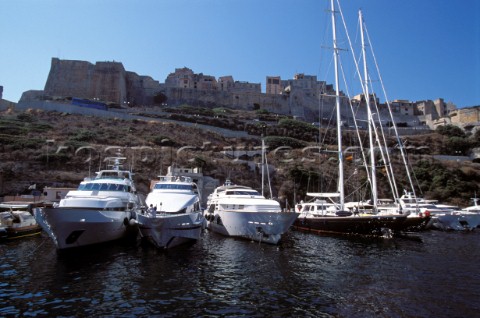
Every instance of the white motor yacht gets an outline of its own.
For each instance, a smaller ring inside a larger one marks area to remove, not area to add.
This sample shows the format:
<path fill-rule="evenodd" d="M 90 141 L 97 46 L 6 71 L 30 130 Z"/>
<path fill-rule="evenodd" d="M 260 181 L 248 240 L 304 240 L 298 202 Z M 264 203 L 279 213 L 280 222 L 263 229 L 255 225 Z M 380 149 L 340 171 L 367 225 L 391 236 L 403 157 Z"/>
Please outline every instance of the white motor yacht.
<path fill-rule="evenodd" d="M 456 210 L 450 213 L 439 215 L 437 216 L 434 224 L 435 228 L 443 230 L 472 230 L 480 227 L 480 207 L 478 204 L 479 199 L 475 197 L 476 198 L 472 198 L 474 205 L 461 209 Z"/>
<path fill-rule="evenodd" d="M 148 210 L 138 214 L 137 219 L 141 236 L 146 238 L 152 243 L 159 248 L 170 248 L 181 244 L 198 240 L 205 222 L 196 185 L 190 177 L 182 176 L 160 176 L 160 180 L 156 183 L 146 199 Z"/>
<path fill-rule="evenodd" d="M 206 215 L 207 223 L 207 228 L 212 231 L 227 236 L 246 238 L 256 241 L 274 244 L 278 243 L 283 235 L 287 232 L 300 213 L 286 211 L 282 211 L 279 202 L 272 199 L 267 199 L 257 191 L 247 186 L 235 185 L 228 180 L 224 185 L 216 188 L 212 194 L 208 198 Z"/>
<path fill-rule="evenodd" d="M 405 191 L 404 195 L 399 198 L 400 205 L 405 212 L 410 213 L 409 217 L 421 217 L 428 216 L 431 218 L 424 228 L 428 229 L 449 230 L 460 230 L 465 229 L 465 222 L 460 223 L 461 219 L 459 216 L 458 207 L 450 205 L 439 204 L 437 200 L 427 200 L 421 197 L 417 197 L 410 192 Z"/>
<path fill-rule="evenodd" d="M 105 159 L 109 163 L 108 169 L 99 171 L 94 179 L 85 178 L 76 190 L 69 191 L 66 196 L 51 208 L 34 208 L 34 215 L 37 221 L 53 240 L 58 250 L 84 246 L 116 240 L 127 236 L 130 230 L 134 231 L 136 227 L 132 221 L 141 207 L 141 201 L 134 184 L 132 172 L 121 169 L 121 163 L 127 158 L 119 157 L 110 157 Z"/>

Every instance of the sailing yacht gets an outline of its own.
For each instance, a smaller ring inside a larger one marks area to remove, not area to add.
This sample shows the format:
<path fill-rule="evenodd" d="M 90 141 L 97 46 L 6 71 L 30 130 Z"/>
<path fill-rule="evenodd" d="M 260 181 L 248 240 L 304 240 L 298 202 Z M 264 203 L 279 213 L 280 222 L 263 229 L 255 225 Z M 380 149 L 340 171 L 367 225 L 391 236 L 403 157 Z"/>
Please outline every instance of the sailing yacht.
<path fill-rule="evenodd" d="M 63 199 L 52 207 L 34 208 L 35 219 L 51 238 L 55 244 L 57 249 L 61 250 L 85 246 L 112 241 L 126 237 L 130 233 L 137 234 L 134 219 L 141 206 L 141 200 L 136 190 L 132 171 L 121 169 L 126 157 L 109 157 L 105 159 L 107 163 L 107 169 L 98 171 L 94 179 L 86 178 L 81 182 L 76 190 L 69 191 Z"/>
<path fill-rule="evenodd" d="M 171 248 L 184 243 L 193 242 L 199 239 L 205 223 L 200 203 L 200 197 L 197 191 L 197 187 L 191 177 L 167 175 L 168 176 L 159 176 L 159 181 L 156 182 L 153 188 L 146 198 L 146 204 L 149 209 L 145 212 L 138 214 L 137 218 L 139 226 L 140 235 L 157 247 L 166 249 Z"/>
<path fill-rule="evenodd" d="M 297 207 L 300 215 L 295 222 L 294 227 L 300 230 L 315 232 L 321 232 L 390 237 L 397 232 L 404 231 L 407 215 L 402 213 L 382 215 L 378 214 L 366 214 L 355 211 L 350 211 L 345 208 L 344 177 L 342 138 L 342 128 L 340 106 L 339 75 L 338 58 L 339 50 L 337 46 L 335 19 L 335 11 L 334 0 L 331 1 L 333 40 L 336 97 L 337 140 L 338 170 L 338 185 L 337 192 L 331 193 L 307 193 L 307 196 L 313 197 L 313 201 L 307 202 L 301 202 Z M 371 169 L 369 176 L 371 180 L 374 210 L 376 212 L 377 194 L 375 174 L 375 165 L 373 151 L 373 140 L 370 124 L 369 126 L 370 146 Z M 369 123 L 372 121 L 372 116 L 368 102 L 369 98 L 366 97 Z M 364 96 L 369 96 L 367 89 Z"/>

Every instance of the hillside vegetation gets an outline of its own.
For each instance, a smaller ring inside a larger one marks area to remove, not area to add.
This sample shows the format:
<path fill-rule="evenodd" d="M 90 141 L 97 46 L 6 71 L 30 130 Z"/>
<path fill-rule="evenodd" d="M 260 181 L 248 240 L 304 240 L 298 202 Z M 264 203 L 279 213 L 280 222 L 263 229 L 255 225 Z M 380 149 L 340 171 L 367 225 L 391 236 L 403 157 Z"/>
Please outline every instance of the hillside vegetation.
<path fill-rule="evenodd" d="M 261 188 L 260 157 L 248 158 L 247 151 L 261 149 L 261 134 L 269 148 L 268 161 L 274 196 L 291 205 L 296 200 L 304 200 L 306 192 L 335 191 L 336 183 L 337 160 L 334 153 L 336 132 L 263 111 L 242 112 L 229 109 L 210 109 L 206 110 L 185 106 L 173 109 L 164 108 L 161 115 L 145 114 L 145 120 L 119 120 L 37 110 L 18 112 L 11 110 L 0 113 L 0 196 L 27 193 L 30 185 L 35 184 L 39 190 L 46 186 L 76 187 L 83 178 L 102 168 L 104 158 L 120 153 L 128 158 L 141 192 L 147 193 L 150 180 L 165 172 L 170 164 L 187 167 L 201 167 L 204 174 L 218 179 L 222 182 L 229 177 L 236 183 Z M 408 154 L 408 162 L 412 170 L 417 192 L 427 198 L 463 206 L 470 205 L 469 200 L 480 187 L 480 164 L 470 162 L 440 161 L 432 159 L 434 154 L 465 155 L 474 147 L 479 147 L 480 134 L 468 136 L 460 130 L 448 126 L 432 134 L 403 137 Z M 346 200 L 359 200 L 368 198 L 367 179 L 358 154 L 350 154 L 345 163 L 346 181 L 346 193 L 352 193 Z M 393 138 L 388 141 L 392 151 L 391 159 L 395 168 L 396 183 L 401 191 L 409 188 L 400 153 L 394 150 L 398 142 Z M 235 138 L 226 138 L 214 129 L 202 129 L 200 124 L 240 131 L 248 132 L 249 137 Z M 383 168 L 379 167 L 380 198 L 390 196 Z M 345 147 L 358 145 L 358 137 L 350 130 L 344 134 Z M 182 122 L 194 123 L 199 125 L 183 126 Z M 225 155 L 236 151 L 236 155 Z M 143 115 L 139 109 L 136 114 Z M 176 122 L 162 120 L 167 118 Z M 367 139 L 362 135 L 363 143 Z"/>

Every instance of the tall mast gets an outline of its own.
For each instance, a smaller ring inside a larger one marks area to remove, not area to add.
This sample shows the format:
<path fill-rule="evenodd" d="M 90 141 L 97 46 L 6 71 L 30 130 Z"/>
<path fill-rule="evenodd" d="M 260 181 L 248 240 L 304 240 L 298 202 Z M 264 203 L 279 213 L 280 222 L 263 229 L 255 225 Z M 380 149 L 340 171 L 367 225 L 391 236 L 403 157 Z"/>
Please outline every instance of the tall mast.
<path fill-rule="evenodd" d="M 263 137 L 263 134 L 262 136 L 262 153 L 261 159 L 262 157 L 261 167 L 262 171 L 261 172 L 261 176 L 262 188 L 261 186 L 262 192 L 262 196 L 264 196 L 264 172 L 265 166 L 264 168 L 265 158 L 265 145 Z"/>
<path fill-rule="evenodd" d="M 333 38 L 334 58 L 335 78 L 336 100 L 337 133 L 338 153 L 338 167 L 339 173 L 338 182 L 339 204 L 339 208 L 342 212 L 344 209 L 344 180 L 343 161 L 342 140 L 341 121 L 340 98 L 339 86 L 338 63 L 338 59 L 339 51 L 337 46 L 336 31 L 335 11 L 334 0 L 331 0 L 332 26 Z"/>
<path fill-rule="evenodd" d="M 364 25 L 362 12 L 363 11 L 359 10 L 359 19 L 361 38 L 363 59 L 364 73 L 364 91 L 366 103 L 367 112 L 368 116 L 368 128 L 370 148 L 371 179 L 372 185 L 372 195 L 373 205 L 376 212 L 377 206 L 378 197 L 377 191 L 376 168 L 375 155 L 374 151 L 375 145 L 373 141 L 373 137 L 372 126 L 374 124 L 370 104 L 369 91 L 368 74 L 366 58 L 366 53 L 364 37 Z"/>

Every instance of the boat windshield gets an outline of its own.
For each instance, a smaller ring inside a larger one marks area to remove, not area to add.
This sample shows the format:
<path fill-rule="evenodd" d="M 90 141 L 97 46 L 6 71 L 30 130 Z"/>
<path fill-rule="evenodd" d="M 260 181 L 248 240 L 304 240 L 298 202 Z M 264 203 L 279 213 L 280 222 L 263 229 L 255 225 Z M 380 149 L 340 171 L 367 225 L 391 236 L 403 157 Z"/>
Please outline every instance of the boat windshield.
<path fill-rule="evenodd" d="M 261 194 L 257 191 L 255 190 L 227 190 L 226 193 L 226 195 L 248 195 L 250 196 L 255 195 L 259 195 Z"/>
<path fill-rule="evenodd" d="M 78 188 L 77 190 L 82 191 L 117 191 L 128 192 L 130 191 L 130 187 L 126 185 L 122 184 L 108 183 L 81 183 Z"/>
<path fill-rule="evenodd" d="M 128 172 L 122 171 L 101 171 L 97 177 L 95 178 L 98 179 L 123 179 L 127 178 L 128 179 L 130 178 Z"/>
<path fill-rule="evenodd" d="M 165 190 L 163 189 L 176 190 L 192 190 L 192 186 L 188 184 L 182 184 L 166 183 L 168 184 L 161 183 L 157 183 L 154 188 L 155 189 L 160 189 Z"/>

